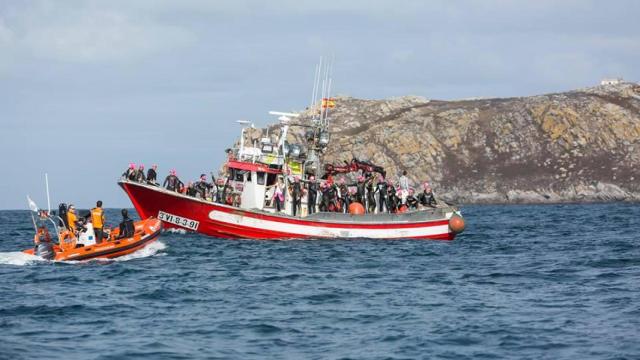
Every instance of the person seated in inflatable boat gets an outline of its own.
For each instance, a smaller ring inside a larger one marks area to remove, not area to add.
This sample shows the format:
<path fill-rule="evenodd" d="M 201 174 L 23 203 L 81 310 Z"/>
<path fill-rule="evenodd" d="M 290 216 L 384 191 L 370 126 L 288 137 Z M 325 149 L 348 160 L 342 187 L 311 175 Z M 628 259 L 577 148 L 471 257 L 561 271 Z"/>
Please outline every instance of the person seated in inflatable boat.
<path fill-rule="evenodd" d="M 128 209 L 122 209 L 121 212 L 123 219 L 119 226 L 119 234 L 116 240 L 119 239 L 128 238 L 133 236 L 135 231 L 134 221 L 128 217 Z"/>

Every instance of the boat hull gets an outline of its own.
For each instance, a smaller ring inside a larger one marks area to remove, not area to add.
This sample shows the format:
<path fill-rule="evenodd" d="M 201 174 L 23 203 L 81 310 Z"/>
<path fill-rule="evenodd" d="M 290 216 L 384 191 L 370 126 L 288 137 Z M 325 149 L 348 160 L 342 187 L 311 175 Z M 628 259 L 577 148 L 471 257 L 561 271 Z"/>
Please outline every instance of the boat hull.
<path fill-rule="evenodd" d="M 176 228 L 194 231 L 207 235 L 221 238 L 276 239 L 372 239 L 418 239 L 453 240 L 456 234 L 449 228 L 449 219 L 453 214 L 438 209 L 411 212 L 406 214 L 396 214 L 357 215 L 330 213 L 321 213 L 303 218 L 275 214 L 257 210 L 248 210 L 221 204 L 213 203 L 174 192 L 155 186 L 128 181 L 119 181 L 120 185 L 128 195 L 137 211 L 142 218 L 153 216 L 162 219 L 165 228 Z"/>

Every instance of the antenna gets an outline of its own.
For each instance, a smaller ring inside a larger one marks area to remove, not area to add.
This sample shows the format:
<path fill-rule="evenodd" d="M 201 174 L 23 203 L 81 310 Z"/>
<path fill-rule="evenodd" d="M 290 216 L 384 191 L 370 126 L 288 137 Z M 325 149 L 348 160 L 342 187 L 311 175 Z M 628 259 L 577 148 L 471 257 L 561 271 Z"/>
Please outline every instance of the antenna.
<path fill-rule="evenodd" d="M 45 174 L 46 192 L 47 196 L 48 214 L 52 213 L 51 212 L 51 208 L 50 199 L 49 188 L 48 175 L 46 172 Z"/>
<path fill-rule="evenodd" d="M 314 76 L 314 80 L 312 94 L 310 108 L 313 112 L 313 109 L 316 103 L 318 87 L 318 82 L 320 75 L 320 69 L 322 62 L 322 57 L 320 57 L 320 61 L 316 66 Z M 312 114 L 312 118 L 315 118 L 315 114 Z"/>

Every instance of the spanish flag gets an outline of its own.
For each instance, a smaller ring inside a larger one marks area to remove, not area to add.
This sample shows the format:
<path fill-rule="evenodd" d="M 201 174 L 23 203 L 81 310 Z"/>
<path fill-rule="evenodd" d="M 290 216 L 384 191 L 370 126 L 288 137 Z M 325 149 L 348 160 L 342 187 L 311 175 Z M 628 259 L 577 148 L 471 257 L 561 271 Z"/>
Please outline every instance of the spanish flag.
<path fill-rule="evenodd" d="M 335 103 L 335 98 L 323 98 L 322 101 L 322 108 L 326 109 L 327 108 L 334 108 L 336 104 Z"/>

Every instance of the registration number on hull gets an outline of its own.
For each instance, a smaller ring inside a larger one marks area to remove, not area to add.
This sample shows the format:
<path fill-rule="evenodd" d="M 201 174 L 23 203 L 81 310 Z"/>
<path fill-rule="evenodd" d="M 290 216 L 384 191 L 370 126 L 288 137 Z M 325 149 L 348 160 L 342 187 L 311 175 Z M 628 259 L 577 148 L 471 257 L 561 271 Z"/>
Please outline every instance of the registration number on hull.
<path fill-rule="evenodd" d="M 178 216 L 161 211 L 159 211 L 158 215 L 158 219 L 165 222 L 176 225 L 195 231 L 199 228 L 199 222 L 185 217 Z"/>

